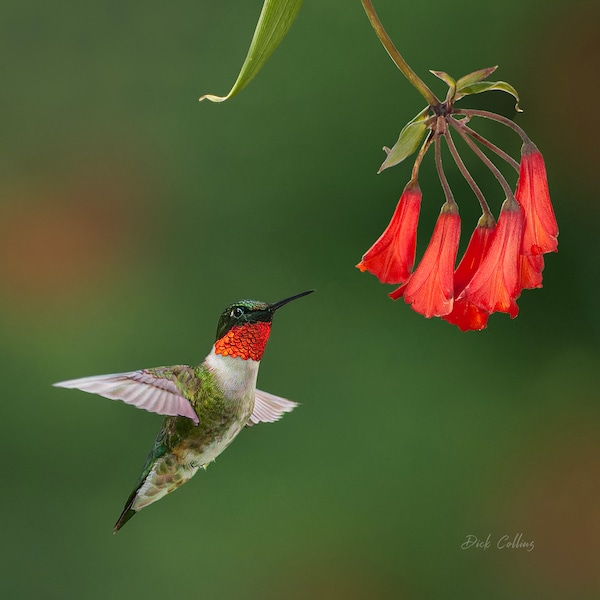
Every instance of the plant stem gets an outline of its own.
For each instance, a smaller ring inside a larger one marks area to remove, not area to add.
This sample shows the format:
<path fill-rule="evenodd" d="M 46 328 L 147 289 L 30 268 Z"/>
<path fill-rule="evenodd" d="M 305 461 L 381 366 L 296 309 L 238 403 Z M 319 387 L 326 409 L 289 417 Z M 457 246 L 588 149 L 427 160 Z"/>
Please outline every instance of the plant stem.
<path fill-rule="evenodd" d="M 481 190 L 463 162 L 457 150 L 449 130 L 446 130 L 444 136 L 448 145 L 451 154 L 460 171 L 472 189 L 478 200 L 483 211 L 484 215 L 491 216 L 492 214 L 485 198 Z"/>
<path fill-rule="evenodd" d="M 471 138 L 457 122 L 455 119 L 450 119 L 449 122 L 452 127 L 454 127 L 472 150 L 488 168 L 496 178 L 506 194 L 506 198 L 513 198 L 514 196 L 512 191 L 508 183 L 500 171 L 495 165 L 475 143 Z"/>
<path fill-rule="evenodd" d="M 453 113 L 467 116 L 468 117 L 476 116 L 496 121 L 514 130 L 522 139 L 526 143 L 531 143 L 530 139 L 527 135 L 524 130 L 511 120 L 507 118 L 497 114 L 483 110 L 471 109 L 454 109 Z"/>
<path fill-rule="evenodd" d="M 512 157 L 497 146 L 469 127 L 462 122 L 464 120 L 455 120 L 459 127 L 463 128 L 465 132 L 491 150 L 510 165 L 518 172 L 520 171 L 519 163 L 512 158 Z"/>
<path fill-rule="evenodd" d="M 411 181 L 417 183 L 418 181 L 418 174 L 421 163 L 434 138 L 433 132 L 430 131 L 427 137 L 423 143 L 415 161 L 413 165 L 411 176 Z"/>
<path fill-rule="evenodd" d="M 425 83 L 421 80 L 404 59 L 397 49 L 385 30 L 370 0 L 361 0 L 364 9 L 377 36 L 396 65 L 409 81 L 425 99 L 430 106 L 436 106 L 441 104 L 440 101 Z"/>
<path fill-rule="evenodd" d="M 441 154 L 441 139 L 438 135 L 435 140 L 435 161 L 436 167 L 438 174 L 446 199 L 447 203 L 452 204 L 456 204 L 450 187 L 444 172 L 442 163 Z"/>

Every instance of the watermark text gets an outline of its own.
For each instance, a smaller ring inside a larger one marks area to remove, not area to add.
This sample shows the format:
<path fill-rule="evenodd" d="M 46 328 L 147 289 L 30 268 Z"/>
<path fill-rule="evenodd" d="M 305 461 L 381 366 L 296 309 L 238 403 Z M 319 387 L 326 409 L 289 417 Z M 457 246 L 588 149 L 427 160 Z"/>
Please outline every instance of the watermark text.
<path fill-rule="evenodd" d="M 526 540 L 523 534 L 519 533 L 512 535 L 505 535 L 493 536 L 490 532 L 485 538 L 479 537 L 473 534 L 468 534 L 460 547 L 463 550 L 472 549 L 487 550 L 491 548 L 502 550 L 523 550 L 530 552 L 534 550 L 535 544 L 534 540 Z"/>

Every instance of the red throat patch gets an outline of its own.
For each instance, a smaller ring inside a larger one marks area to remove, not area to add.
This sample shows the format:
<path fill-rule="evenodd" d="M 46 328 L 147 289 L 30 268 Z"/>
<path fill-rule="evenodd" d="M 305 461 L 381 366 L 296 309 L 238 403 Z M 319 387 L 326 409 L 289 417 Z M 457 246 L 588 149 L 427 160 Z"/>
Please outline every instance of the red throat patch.
<path fill-rule="evenodd" d="M 251 359 L 256 361 L 260 361 L 264 351 L 270 333 L 271 323 L 265 322 L 257 322 L 232 327 L 223 337 L 216 341 L 214 345 L 215 353 L 225 356 L 229 356 L 234 358 L 239 357 L 245 360 Z"/>

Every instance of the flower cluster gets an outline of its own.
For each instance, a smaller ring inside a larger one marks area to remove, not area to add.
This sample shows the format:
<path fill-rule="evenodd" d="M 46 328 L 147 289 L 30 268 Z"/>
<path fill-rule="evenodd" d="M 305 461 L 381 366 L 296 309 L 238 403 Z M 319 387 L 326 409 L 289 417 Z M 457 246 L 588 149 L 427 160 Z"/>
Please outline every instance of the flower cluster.
<path fill-rule="evenodd" d="M 518 312 L 516 301 L 522 290 L 541 287 L 545 253 L 557 251 L 558 228 L 550 199 L 544 160 L 538 149 L 518 126 L 504 117 L 483 111 L 454 109 L 454 100 L 475 91 L 473 82 L 480 83 L 494 69 L 486 69 L 467 76 L 456 82 L 444 73 L 435 73 L 449 83 L 450 90 L 446 101 L 423 111 L 404 128 L 396 145 L 388 153 L 381 169 L 395 165 L 412 152 L 425 136 L 414 166 L 411 179 L 402 194 L 388 227 L 362 258 L 357 267 L 374 275 L 383 283 L 400 285 L 388 295 L 394 300 L 402 298 L 417 312 L 427 317 L 440 317 L 464 331 L 485 329 L 490 313 L 504 312 L 515 318 Z M 422 196 L 418 183 L 418 170 L 424 155 L 431 145 L 435 146 L 436 165 L 446 200 L 442 207 L 429 244 L 414 271 L 417 229 Z M 476 226 L 459 264 L 455 267 L 461 227 L 458 209 L 443 170 L 440 149 L 441 140 L 445 140 L 456 164 L 479 200 L 483 213 Z M 497 178 L 506 196 L 496 221 L 480 189 L 463 162 L 452 139 L 451 130 L 457 132 Z M 523 144 L 519 163 L 467 125 L 474 116 L 495 120 L 509 126 L 521 136 Z M 514 193 L 499 170 L 482 149 L 481 144 L 518 170 L 517 186 Z M 502 89 L 516 95 L 513 89 L 502 81 L 486 85 L 485 89 Z"/>

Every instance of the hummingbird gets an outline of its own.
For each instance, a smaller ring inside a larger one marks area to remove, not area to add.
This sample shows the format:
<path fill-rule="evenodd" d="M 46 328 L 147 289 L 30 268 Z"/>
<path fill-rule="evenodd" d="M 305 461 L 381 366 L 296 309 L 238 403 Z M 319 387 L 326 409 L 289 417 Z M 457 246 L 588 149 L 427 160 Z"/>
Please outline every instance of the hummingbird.
<path fill-rule="evenodd" d="M 218 323 L 215 343 L 203 362 L 194 367 L 182 365 L 144 369 L 122 373 L 87 377 L 55 383 L 57 387 L 74 388 L 124 402 L 145 410 L 166 416 L 136 484 L 114 527 L 114 534 L 139 511 L 162 498 L 191 479 L 200 468 L 205 468 L 224 451 L 245 426 L 251 426 L 260 422 L 273 422 L 296 407 L 297 403 L 255 388 L 259 365 L 269 337 L 273 316 L 279 308 L 314 291 L 310 290 L 271 304 L 254 300 L 241 300 L 228 306 L 221 315 Z"/>

